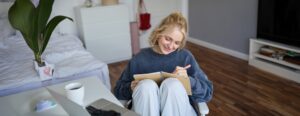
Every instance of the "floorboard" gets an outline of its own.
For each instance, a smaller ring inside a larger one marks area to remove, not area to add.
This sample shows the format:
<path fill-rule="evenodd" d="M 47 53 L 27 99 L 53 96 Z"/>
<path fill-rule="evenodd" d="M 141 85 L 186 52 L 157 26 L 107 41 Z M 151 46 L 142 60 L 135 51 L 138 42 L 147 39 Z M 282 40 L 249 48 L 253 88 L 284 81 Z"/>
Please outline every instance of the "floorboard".
<path fill-rule="evenodd" d="M 186 48 L 190 50 L 193 54 L 198 63 L 203 70 L 208 76 L 213 83 L 214 87 L 214 91 L 213 98 L 208 104 L 210 111 L 208 116 L 228 116 L 232 115 L 237 116 L 300 116 L 300 84 L 277 76 L 267 72 L 262 71 L 252 66 L 248 65 L 247 61 L 239 59 L 223 53 L 216 51 L 188 42 Z M 112 88 L 115 87 L 115 84 L 129 61 L 123 61 L 117 63 L 109 64 L 109 68 L 111 80 Z"/>

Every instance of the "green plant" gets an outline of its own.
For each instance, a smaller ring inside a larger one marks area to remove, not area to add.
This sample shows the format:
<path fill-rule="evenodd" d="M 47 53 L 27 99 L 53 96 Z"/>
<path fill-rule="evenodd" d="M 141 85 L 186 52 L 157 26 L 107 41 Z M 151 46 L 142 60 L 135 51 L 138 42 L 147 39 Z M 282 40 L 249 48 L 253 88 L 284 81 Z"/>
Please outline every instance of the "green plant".
<path fill-rule="evenodd" d="M 70 18 L 65 16 L 56 16 L 53 18 L 48 22 L 51 13 L 54 0 L 39 0 L 39 3 L 37 7 L 35 7 L 31 0 L 16 0 L 9 10 L 9 20 L 13 28 L 14 28 L 20 31 L 23 37 L 27 44 L 33 52 L 34 54 L 35 59 L 40 67 L 41 66 L 43 65 L 43 60 L 42 62 L 41 56 L 47 46 L 48 43 L 51 35 L 53 31 L 58 24 L 65 19 L 70 19 L 68 20 L 74 21 Z"/>

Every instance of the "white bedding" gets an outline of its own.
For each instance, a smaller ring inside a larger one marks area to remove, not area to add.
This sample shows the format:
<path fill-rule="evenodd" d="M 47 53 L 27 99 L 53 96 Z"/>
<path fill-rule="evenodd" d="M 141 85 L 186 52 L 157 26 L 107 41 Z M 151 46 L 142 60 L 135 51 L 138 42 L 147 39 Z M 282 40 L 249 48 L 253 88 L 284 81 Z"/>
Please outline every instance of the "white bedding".
<path fill-rule="evenodd" d="M 81 73 L 84 73 L 98 69 L 102 70 L 103 68 L 105 74 L 98 74 L 106 77 L 101 77 L 104 84 L 110 89 L 110 83 L 108 73 L 107 64 L 101 62 L 97 60 L 88 52 L 84 49 L 80 40 L 76 36 L 70 35 L 62 35 L 53 33 L 46 49 L 42 56 L 47 62 L 55 65 L 54 78 L 62 78 L 69 77 L 73 75 L 77 75 Z M 4 40 L 5 47 L 0 48 L 0 91 L 9 88 L 21 86 L 28 83 L 40 82 L 37 73 L 34 69 L 33 60 L 34 59 L 32 51 L 28 47 L 20 34 L 18 34 L 8 38 Z"/>

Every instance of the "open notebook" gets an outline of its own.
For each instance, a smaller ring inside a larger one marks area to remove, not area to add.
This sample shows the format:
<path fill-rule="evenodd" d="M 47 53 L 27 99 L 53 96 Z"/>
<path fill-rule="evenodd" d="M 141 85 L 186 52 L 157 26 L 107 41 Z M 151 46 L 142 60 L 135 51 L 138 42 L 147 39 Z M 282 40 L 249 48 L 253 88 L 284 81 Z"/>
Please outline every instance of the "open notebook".
<path fill-rule="evenodd" d="M 49 92 L 65 110 L 70 116 L 90 116 L 89 112 L 83 107 L 75 103 L 64 96 L 52 90 L 47 88 Z M 89 104 L 95 108 L 107 111 L 112 110 L 117 112 L 121 114 L 121 116 L 140 116 L 134 112 L 122 107 L 111 102 L 107 100 L 103 99 L 99 99 L 91 104 Z"/>

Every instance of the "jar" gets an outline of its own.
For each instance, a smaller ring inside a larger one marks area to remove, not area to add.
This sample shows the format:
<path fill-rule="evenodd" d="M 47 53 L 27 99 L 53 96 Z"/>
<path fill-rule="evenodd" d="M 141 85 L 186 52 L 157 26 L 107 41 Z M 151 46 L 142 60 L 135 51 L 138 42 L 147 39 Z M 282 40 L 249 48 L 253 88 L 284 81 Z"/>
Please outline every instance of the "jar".
<path fill-rule="evenodd" d="M 85 0 L 84 5 L 86 7 L 92 7 L 93 3 L 92 4 L 92 0 Z"/>
<path fill-rule="evenodd" d="M 119 3 L 119 0 L 101 0 L 100 3 L 101 1 L 101 5 L 105 6 L 110 5 L 115 5 Z"/>

